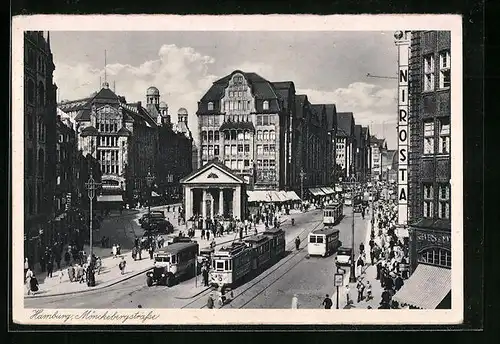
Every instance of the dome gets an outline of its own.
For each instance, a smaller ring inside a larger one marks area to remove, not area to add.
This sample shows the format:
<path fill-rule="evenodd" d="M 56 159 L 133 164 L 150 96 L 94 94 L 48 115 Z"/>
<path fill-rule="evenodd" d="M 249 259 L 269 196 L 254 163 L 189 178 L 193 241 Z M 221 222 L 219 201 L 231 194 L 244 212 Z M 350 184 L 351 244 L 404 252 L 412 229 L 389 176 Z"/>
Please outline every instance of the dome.
<path fill-rule="evenodd" d="M 156 87 L 152 86 L 148 88 L 147 91 L 146 95 L 149 96 L 159 96 L 159 91 Z"/>
<path fill-rule="evenodd" d="M 169 107 L 167 105 L 166 102 L 162 101 L 159 103 L 159 108 L 161 109 L 165 109 Z"/>
<path fill-rule="evenodd" d="M 186 109 L 185 108 L 181 108 L 178 110 L 178 114 L 181 115 L 188 115 L 188 113 Z"/>

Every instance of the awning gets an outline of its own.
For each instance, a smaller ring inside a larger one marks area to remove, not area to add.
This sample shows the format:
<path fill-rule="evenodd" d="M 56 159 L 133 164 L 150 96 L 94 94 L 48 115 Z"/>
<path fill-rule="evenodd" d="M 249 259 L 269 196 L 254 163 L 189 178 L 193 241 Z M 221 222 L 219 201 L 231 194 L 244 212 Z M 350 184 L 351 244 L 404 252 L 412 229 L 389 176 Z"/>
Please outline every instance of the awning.
<path fill-rule="evenodd" d="M 299 196 L 293 191 L 287 191 L 286 193 L 289 200 L 295 201 L 299 201 L 301 200 Z"/>
<path fill-rule="evenodd" d="M 281 191 L 277 192 L 277 193 L 279 197 L 283 202 L 288 201 L 290 200 L 286 192 L 287 191 Z"/>
<path fill-rule="evenodd" d="M 98 196 L 97 197 L 97 201 L 100 202 L 123 202 L 123 198 L 122 195 L 100 195 Z"/>
<path fill-rule="evenodd" d="M 271 202 L 281 202 L 285 200 L 282 200 L 279 194 L 279 192 L 273 191 L 268 191 L 267 195 Z"/>
<path fill-rule="evenodd" d="M 325 196 L 324 192 L 321 189 L 317 188 L 310 188 L 309 190 L 313 196 Z"/>
<path fill-rule="evenodd" d="M 249 202 L 270 202 L 271 200 L 267 195 L 268 191 L 258 190 L 256 191 L 247 191 L 248 201 Z"/>
<path fill-rule="evenodd" d="M 329 195 L 334 193 L 334 190 L 332 188 L 328 187 L 321 187 L 323 188 L 319 188 L 322 190 L 325 195 Z"/>
<path fill-rule="evenodd" d="M 451 290 L 451 269 L 442 268 L 434 266 L 422 264 L 419 264 L 414 272 L 409 279 L 405 281 L 403 286 L 393 297 L 394 300 L 401 304 L 407 304 L 422 309 L 436 309 L 436 308 Z"/>
<path fill-rule="evenodd" d="M 342 186 L 335 186 L 335 192 L 342 192 L 343 190 Z"/>

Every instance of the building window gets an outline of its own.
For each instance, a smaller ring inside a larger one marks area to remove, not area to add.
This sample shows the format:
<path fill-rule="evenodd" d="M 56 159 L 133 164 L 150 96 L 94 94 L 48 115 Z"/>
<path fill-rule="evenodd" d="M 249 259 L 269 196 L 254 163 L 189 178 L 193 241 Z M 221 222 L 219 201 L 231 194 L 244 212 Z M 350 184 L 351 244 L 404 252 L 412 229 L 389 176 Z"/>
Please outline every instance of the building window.
<path fill-rule="evenodd" d="M 209 111 L 214 110 L 214 106 L 213 102 L 208 102 L 208 109 Z"/>
<path fill-rule="evenodd" d="M 214 134 L 214 141 L 217 142 L 219 141 L 220 137 L 220 135 L 218 131 L 215 131 Z"/>
<path fill-rule="evenodd" d="M 207 155 L 207 145 L 203 145 L 202 148 L 202 156 L 206 157 Z"/>
<path fill-rule="evenodd" d="M 269 133 L 266 129 L 263 133 L 263 140 L 269 140 Z"/>
<path fill-rule="evenodd" d="M 243 160 L 238 160 L 237 163 L 237 168 L 240 170 L 244 168 L 244 165 Z"/>
<path fill-rule="evenodd" d="M 249 144 L 245 144 L 244 147 L 244 149 L 245 153 L 251 152 L 250 151 L 250 145 Z"/>
<path fill-rule="evenodd" d="M 226 155 L 230 155 L 230 145 L 225 145 L 224 148 L 224 154 Z"/>
<path fill-rule="evenodd" d="M 206 131 L 202 131 L 202 141 L 205 142 L 207 141 L 207 133 Z"/>
<path fill-rule="evenodd" d="M 244 140 L 250 140 L 250 133 L 249 131 L 245 131 L 244 134 Z"/>
<path fill-rule="evenodd" d="M 236 170 L 237 168 L 237 160 L 231 160 L 231 169 Z"/>
<path fill-rule="evenodd" d="M 260 169 L 262 169 L 263 164 L 262 161 L 263 160 L 257 160 L 257 167 Z"/>
<path fill-rule="evenodd" d="M 272 153 L 276 152 L 275 151 L 275 144 L 270 144 L 269 147 L 269 151 Z"/>
<path fill-rule="evenodd" d="M 431 184 L 425 183 L 427 184 L 423 184 L 423 217 L 429 218 L 433 217 L 433 201 L 434 197 L 433 192 L 433 185 Z"/>
<path fill-rule="evenodd" d="M 269 110 L 269 103 L 267 100 L 263 102 L 263 110 Z"/>
<path fill-rule="evenodd" d="M 438 214 L 439 218 L 445 219 L 449 219 L 450 217 L 450 185 L 446 183 L 447 184 L 440 184 L 439 187 L 439 205 Z"/>
<path fill-rule="evenodd" d="M 213 142 L 214 136 L 214 132 L 212 131 L 208 131 L 208 142 Z"/>
<path fill-rule="evenodd" d="M 33 116 L 30 114 L 28 114 L 27 117 L 27 135 L 29 139 L 32 139 L 33 137 Z"/>
<path fill-rule="evenodd" d="M 230 140 L 230 132 L 228 131 L 224 131 L 224 140 Z"/>
<path fill-rule="evenodd" d="M 263 136 L 263 132 L 260 130 L 258 131 L 257 132 L 257 140 L 262 140 Z"/>
<path fill-rule="evenodd" d="M 272 169 L 276 168 L 275 167 L 275 160 L 271 159 L 270 161 L 269 159 L 269 167 Z"/>
<path fill-rule="evenodd" d="M 435 68 L 434 63 L 434 55 L 430 55 L 424 56 L 424 91 L 430 91 L 434 90 L 434 72 Z"/>
<path fill-rule="evenodd" d="M 236 131 L 232 130 L 231 132 L 230 130 L 230 139 L 232 140 L 236 140 L 237 136 L 237 135 Z"/>
<path fill-rule="evenodd" d="M 263 160 L 263 167 L 264 169 L 268 169 L 269 167 L 269 160 Z"/>
<path fill-rule="evenodd" d="M 269 125 L 270 123 L 269 116 L 265 115 L 263 116 L 262 117 L 262 125 Z"/>
<path fill-rule="evenodd" d="M 269 139 L 273 141 L 276 139 L 275 132 L 276 131 L 272 130 L 270 131 L 270 135 Z"/>
<path fill-rule="evenodd" d="M 269 153 L 269 147 L 266 143 L 266 145 L 263 145 L 263 149 L 264 155 L 268 155 Z"/>
<path fill-rule="evenodd" d="M 434 154 L 434 131 L 435 129 L 434 120 L 429 120 L 431 121 L 425 121 L 424 124 L 424 154 Z"/>
<path fill-rule="evenodd" d="M 450 118 L 441 118 L 443 119 L 439 119 L 439 145 L 438 149 L 439 153 L 444 154 L 449 154 L 450 152 Z"/>
<path fill-rule="evenodd" d="M 238 153 L 243 153 L 244 149 L 243 150 L 243 145 L 242 144 L 238 144 L 237 149 L 238 147 Z"/>
<path fill-rule="evenodd" d="M 215 156 L 219 156 L 219 145 L 215 145 L 214 148 L 214 154 Z"/>
<path fill-rule="evenodd" d="M 209 156 L 213 156 L 214 154 L 214 146 L 212 145 L 211 144 L 208 148 L 208 154 Z"/>
<path fill-rule="evenodd" d="M 27 98 L 29 103 L 33 103 L 35 99 L 35 86 L 33 80 L 29 79 L 27 85 Z"/>
<path fill-rule="evenodd" d="M 237 139 L 241 141 L 245 140 L 244 139 L 244 135 L 243 131 L 238 131 L 237 134 Z"/>
<path fill-rule="evenodd" d="M 28 174 L 32 174 L 33 170 L 33 150 L 30 148 L 28 148 L 27 153 L 27 158 L 26 156 L 27 161 L 26 162 L 27 168 L 27 172 Z"/>
<path fill-rule="evenodd" d="M 258 155 L 262 155 L 263 153 L 263 145 L 257 145 L 257 153 Z"/>
<path fill-rule="evenodd" d="M 439 54 L 440 60 L 440 66 L 439 87 L 442 88 L 449 88 L 451 84 L 451 65 L 450 52 L 448 51 L 444 51 Z"/>
<path fill-rule="evenodd" d="M 231 155 L 236 155 L 237 153 L 237 146 L 235 145 L 231 145 Z"/>

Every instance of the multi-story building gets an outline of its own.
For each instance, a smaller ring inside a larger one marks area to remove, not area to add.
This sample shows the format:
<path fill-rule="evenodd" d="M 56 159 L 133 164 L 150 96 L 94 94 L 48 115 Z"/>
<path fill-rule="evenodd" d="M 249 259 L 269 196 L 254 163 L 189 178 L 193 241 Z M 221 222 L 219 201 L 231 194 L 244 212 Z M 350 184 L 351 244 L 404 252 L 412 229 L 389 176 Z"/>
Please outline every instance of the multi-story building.
<path fill-rule="evenodd" d="M 337 112 L 337 119 L 338 127 L 336 149 L 336 162 L 342 170 L 342 178 L 344 179 L 355 175 L 355 152 L 354 154 L 355 146 L 354 126 L 355 127 L 354 117 L 352 112 Z"/>
<path fill-rule="evenodd" d="M 381 174 L 381 179 L 385 181 L 391 181 L 389 177 L 395 173 L 392 171 L 396 171 L 397 174 L 397 150 L 384 150 L 386 151 L 382 151 L 381 158 L 382 163 Z"/>
<path fill-rule="evenodd" d="M 56 96 L 57 87 L 53 81 L 53 73 L 55 69 L 50 44 L 50 34 L 39 31 L 26 31 L 24 35 L 24 157 L 24 203 L 25 225 L 25 253 L 33 265 L 37 262 L 43 252 L 42 247 L 50 244 L 54 239 L 53 223 L 54 213 L 54 194 L 56 183 Z"/>
<path fill-rule="evenodd" d="M 382 162 L 382 155 L 387 149 L 387 144 L 385 139 L 379 139 L 375 136 L 370 136 L 371 158 L 371 174 L 372 180 L 377 181 L 381 179 L 383 167 Z"/>
<path fill-rule="evenodd" d="M 328 142 L 327 151 L 327 155 L 326 178 L 326 185 L 330 186 L 334 186 L 338 180 L 336 180 L 335 168 L 336 166 L 336 149 L 337 127 L 337 113 L 335 104 L 325 104 L 326 113 Z"/>
<path fill-rule="evenodd" d="M 326 115 L 326 108 L 324 104 L 311 104 L 312 111 L 310 113 L 308 131 L 309 134 L 307 147 L 309 148 L 308 155 L 310 162 L 308 166 L 308 170 L 311 171 L 312 182 L 312 186 L 323 186 L 327 185 L 327 166 L 331 164 L 329 161 L 330 157 L 330 141 L 328 137 L 328 125 Z"/>
<path fill-rule="evenodd" d="M 355 175 L 358 181 L 363 182 L 367 181 L 368 169 L 368 158 L 370 147 L 369 142 L 367 138 L 366 132 L 367 128 L 365 128 L 360 125 L 355 125 L 355 131 L 354 129 L 355 137 L 355 150 L 354 148 L 355 156 Z"/>
<path fill-rule="evenodd" d="M 74 193 L 76 190 L 76 175 L 74 174 L 76 162 L 77 146 L 77 141 L 76 134 L 70 121 L 69 118 L 62 118 L 58 114 L 56 125 L 56 133 L 57 137 L 56 148 L 56 177 L 55 200 L 55 209 L 56 215 L 61 215 L 71 208 L 72 204 L 78 196 Z"/>
<path fill-rule="evenodd" d="M 188 126 L 188 111 L 184 108 L 180 108 L 177 113 L 177 121 L 174 125 L 171 121 L 171 117 L 168 113 L 168 107 L 166 103 L 160 101 L 160 115 L 157 121 L 159 127 L 158 148 L 158 155 L 156 160 L 157 182 L 157 190 L 164 198 L 168 202 L 181 200 L 182 192 L 180 180 L 192 172 L 193 144 L 193 138 Z"/>
<path fill-rule="evenodd" d="M 366 150 L 365 148 L 364 155 L 364 164 L 363 164 L 365 171 L 365 180 L 370 182 L 371 178 L 371 161 L 372 163 L 371 154 L 371 144 L 370 139 L 371 137 L 369 127 L 362 127 L 362 135 L 364 139 Z"/>
<path fill-rule="evenodd" d="M 451 112 L 450 103 L 451 43 L 450 32 L 440 31 L 418 31 L 411 34 L 411 51 L 409 67 L 410 75 L 410 112 L 409 116 L 410 138 L 409 171 L 409 198 L 410 256 L 413 270 L 419 264 L 431 265 L 443 268 L 451 268 L 451 188 L 450 183 L 451 173 L 450 158 Z"/>
<path fill-rule="evenodd" d="M 200 165 L 205 165 L 209 161 L 217 158 L 244 180 L 252 189 L 279 189 L 284 187 L 286 180 L 285 167 L 287 146 L 285 140 L 285 134 L 288 129 L 288 115 L 284 107 L 284 101 L 271 82 L 254 73 L 246 73 L 239 71 L 235 71 L 229 75 L 215 82 L 198 103 L 198 108 L 197 112 L 201 146 Z"/>

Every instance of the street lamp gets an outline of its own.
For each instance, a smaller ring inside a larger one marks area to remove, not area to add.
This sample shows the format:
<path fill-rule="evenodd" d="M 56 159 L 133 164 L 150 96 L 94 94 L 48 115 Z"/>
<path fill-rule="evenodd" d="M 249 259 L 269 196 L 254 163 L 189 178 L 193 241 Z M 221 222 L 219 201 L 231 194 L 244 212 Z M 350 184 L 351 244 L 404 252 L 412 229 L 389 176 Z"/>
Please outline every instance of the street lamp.
<path fill-rule="evenodd" d="M 148 188 L 149 195 L 148 200 L 148 213 L 150 213 L 150 209 L 151 197 L 152 190 L 151 189 L 152 184 L 155 178 L 154 177 L 151 173 L 150 168 L 148 169 L 148 173 L 146 177 L 146 181 Z"/>
<path fill-rule="evenodd" d="M 93 198 L 95 197 L 95 193 L 96 189 L 100 186 L 100 183 L 96 183 L 91 172 L 90 177 L 87 183 L 86 182 L 86 187 L 88 191 L 88 195 L 90 203 L 90 220 L 89 224 L 90 234 L 90 257 L 92 257 L 93 253 Z"/>

